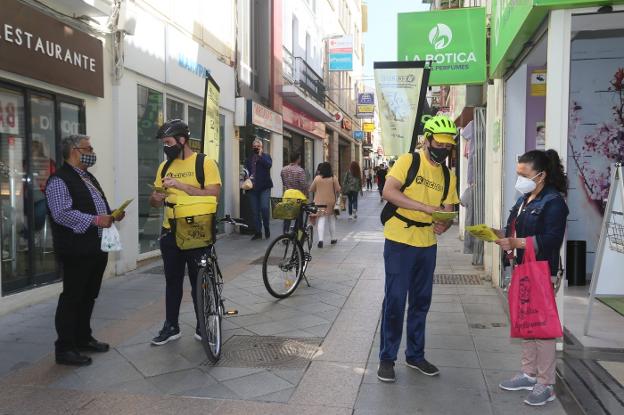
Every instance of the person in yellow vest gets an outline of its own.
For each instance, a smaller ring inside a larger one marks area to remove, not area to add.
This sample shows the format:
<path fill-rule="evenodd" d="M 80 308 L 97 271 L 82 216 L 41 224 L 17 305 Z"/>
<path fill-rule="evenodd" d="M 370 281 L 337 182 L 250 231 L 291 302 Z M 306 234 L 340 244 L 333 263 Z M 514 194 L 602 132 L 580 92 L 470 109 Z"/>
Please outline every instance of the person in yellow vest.
<path fill-rule="evenodd" d="M 432 213 L 439 210 L 452 211 L 453 205 L 459 202 L 456 190 L 456 178 L 444 164 L 454 145 L 457 132 L 455 124 L 445 116 L 437 116 L 428 120 L 424 126 L 426 142 L 424 148 L 415 153 L 402 155 L 395 163 L 387 177 L 382 197 L 397 208 L 385 222 L 384 228 L 385 296 L 383 303 L 378 374 L 378 379 L 385 382 L 395 382 L 394 366 L 401 341 L 406 302 L 408 298 L 406 357 L 406 365 L 429 376 L 439 375 L 439 370 L 424 358 L 426 317 L 431 303 L 433 278 L 436 262 L 437 245 L 436 236 L 448 230 L 452 222 L 432 222 Z M 405 183 L 412 168 L 411 183 Z M 411 166 L 416 159 L 418 170 Z"/>
<path fill-rule="evenodd" d="M 194 152 L 189 145 L 190 132 L 186 123 L 179 119 L 174 119 L 166 122 L 159 128 L 156 138 L 162 140 L 167 160 L 161 163 L 157 171 L 154 186 L 155 191 L 150 196 L 150 206 L 158 207 L 175 203 L 176 197 L 193 196 L 220 196 L 221 182 L 219 171 L 215 161 Z M 197 316 L 196 295 L 196 282 L 198 270 L 197 260 L 204 252 L 204 248 L 182 250 L 177 246 L 175 236 L 171 231 L 168 214 L 170 207 L 166 207 L 165 217 L 162 226 L 160 245 L 163 260 L 166 283 L 166 319 L 162 329 L 152 341 L 152 345 L 159 346 L 181 337 L 178 319 L 180 306 L 182 298 L 185 269 L 187 267 L 192 290 L 191 293 Z M 196 326 L 195 339 L 201 340 L 198 326 Z M 203 168 L 203 178 L 198 178 L 198 172 Z M 202 163 L 197 162 L 199 156 L 204 159 Z"/>

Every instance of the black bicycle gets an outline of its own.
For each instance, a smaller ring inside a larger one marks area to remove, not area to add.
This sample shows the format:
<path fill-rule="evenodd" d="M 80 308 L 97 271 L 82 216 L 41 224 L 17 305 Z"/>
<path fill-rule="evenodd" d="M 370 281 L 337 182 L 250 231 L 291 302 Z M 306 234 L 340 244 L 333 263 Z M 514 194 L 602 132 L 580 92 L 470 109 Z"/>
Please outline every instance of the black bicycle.
<path fill-rule="evenodd" d="M 294 292 L 303 278 L 310 287 L 306 274 L 308 265 L 312 258 L 310 253 L 313 243 L 313 227 L 308 223 L 309 215 L 317 213 L 324 205 L 307 204 L 297 202 L 297 212 L 291 216 L 296 217 L 294 225 L 289 232 L 281 235 L 271 242 L 265 254 L 262 267 L 263 281 L 268 292 L 276 298 L 286 298 Z M 271 202 L 280 203 L 282 199 L 275 199 Z M 290 219 L 288 216 L 278 219 Z M 277 211 L 274 207 L 273 212 Z"/>
<path fill-rule="evenodd" d="M 222 297 L 223 279 L 218 263 L 217 255 L 214 242 L 207 248 L 205 252 L 198 261 L 199 270 L 198 270 L 196 290 L 197 290 L 197 301 L 199 326 L 201 337 L 201 342 L 208 358 L 212 363 L 216 363 L 220 357 L 222 344 L 222 330 L 221 323 L 224 316 L 238 314 L 236 310 L 225 311 Z M 225 217 L 217 220 L 216 223 L 228 223 L 235 226 L 247 227 L 247 224 L 241 219 L 236 219 L 226 215 Z"/>

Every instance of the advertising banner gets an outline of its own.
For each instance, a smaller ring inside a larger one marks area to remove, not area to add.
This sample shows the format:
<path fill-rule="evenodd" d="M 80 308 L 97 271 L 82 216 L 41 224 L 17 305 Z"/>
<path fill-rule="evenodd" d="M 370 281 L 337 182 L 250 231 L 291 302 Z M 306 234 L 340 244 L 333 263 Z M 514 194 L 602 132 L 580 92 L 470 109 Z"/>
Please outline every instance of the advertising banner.
<path fill-rule="evenodd" d="M 353 71 L 353 37 L 350 35 L 329 39 L 329 71 Z"/>
<path fill-rule="evenodd" d="M 421 124 L 416 122 L 421 117 L 426 96 L 430 69 L 426 67 L 426 63 L 421 61 L 415 62 L 374 62 L 374 70 L 376 93 L 379 104 L 379 115 L 383 148 L 386 155 L 397 156 L 414 150 Z"/>
<path fill-rule="evenodd" d="M 487 66 L 486 55 L 486 13 L 485 8 L 479 7 L 424 12 L 402 13 L 398 14 L 398 61 L 425 61 L 432 62 L 431 74 L 429 84 L 434 85 L 478 84 L 485 83 Z"/>
<path fill-rule="evenodd" d="M 368 133 L 370 132 L 374 132 L 375 130 L 375 124 L 373 123 L 363 123 L 362 125 L 363 131 Z"/>
<path fill-rule="evenodd" d="M 373 118 L 374 114 L 374 94 L 369 92 L 365 93 L 359 93 L 358 95 L 356 113 L 358 118 Z"/>
<path fill-rule="evenodd" d="M 212 77 L 207 73 L 205 88 L 204 111 L 204 122 L 202 128 L 202 144 L 203 152 L 210 158 L 217 161 L 219 160 L 219 147 L 220 143 L 219 136 L 220 125 L 219 116 L 219 101 L 220 91 L 219 87 Z"/>

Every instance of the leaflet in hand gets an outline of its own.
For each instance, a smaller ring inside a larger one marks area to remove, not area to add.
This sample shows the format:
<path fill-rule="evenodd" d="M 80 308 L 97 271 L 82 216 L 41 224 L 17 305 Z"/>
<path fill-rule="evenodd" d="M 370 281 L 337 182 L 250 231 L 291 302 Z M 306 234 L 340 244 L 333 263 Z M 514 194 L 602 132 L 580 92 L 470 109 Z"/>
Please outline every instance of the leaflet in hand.
<path fill-rule="evenodd" d="M 458 213 L 457 211 L 434 211 L 432 214 L 432 219 L 434 222 L 439 221 L 451 221 L 455 219 L 457 217 Z"/>
<path fill-rule="evenodd" d="M 500 239 L 492 229 L 488 226 L 484 224 L 480 224 L 472 226 L 466 226 L 466 230 L 474 237 L 485 241 L 492 242 Z"/>
<path fill-rule="evenodd" d="M 124 202 L 123 202 L 121 206 L 120 206 L 111 213 L 112 216 L 116 219 L 124 212 L 127 207 L 133 200 L 134 199 L 129 199 Z"/>

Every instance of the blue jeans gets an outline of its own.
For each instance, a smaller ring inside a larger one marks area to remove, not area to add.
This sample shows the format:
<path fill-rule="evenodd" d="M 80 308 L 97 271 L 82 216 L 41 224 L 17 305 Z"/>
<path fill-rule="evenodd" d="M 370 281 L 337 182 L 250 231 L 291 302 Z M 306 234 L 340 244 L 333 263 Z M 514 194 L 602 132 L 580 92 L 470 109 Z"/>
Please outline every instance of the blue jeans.
<path fill-rule="evenodd" d="M 425 332 L 426 317 L 431 303 L 433 278 L 436 263 L 437 245 L 421 248 L 399 243 L 386 239 L 384 250 L 385 272 L 385 296 L 382 308 L 381 337 L 379 358 L 383 361 L 395 361 L 401 341 L 406 301 L 409 301 L 407 313 L 407 333 L 406 356 L 410 361 L 419 362 L 424 360 Z"/>
<path fill-rule="evenodd" d="M 253 190 L 248 193 L 251 207 L 252 216 L 254 223 L 255 233 L 262 233 L 262 225 L 264 224 L 265 235 L 269 230 L 269 206 L 271 189 L 265 189 L 267 190 L 257 191 Z"/>
<path fill-rule="evenodd" d="M 358 209 L 358 192 L 349 192 L 347 193 L 348 199 L 348 209 L 349 215 L 352 215 L 353 211 Z"/>

